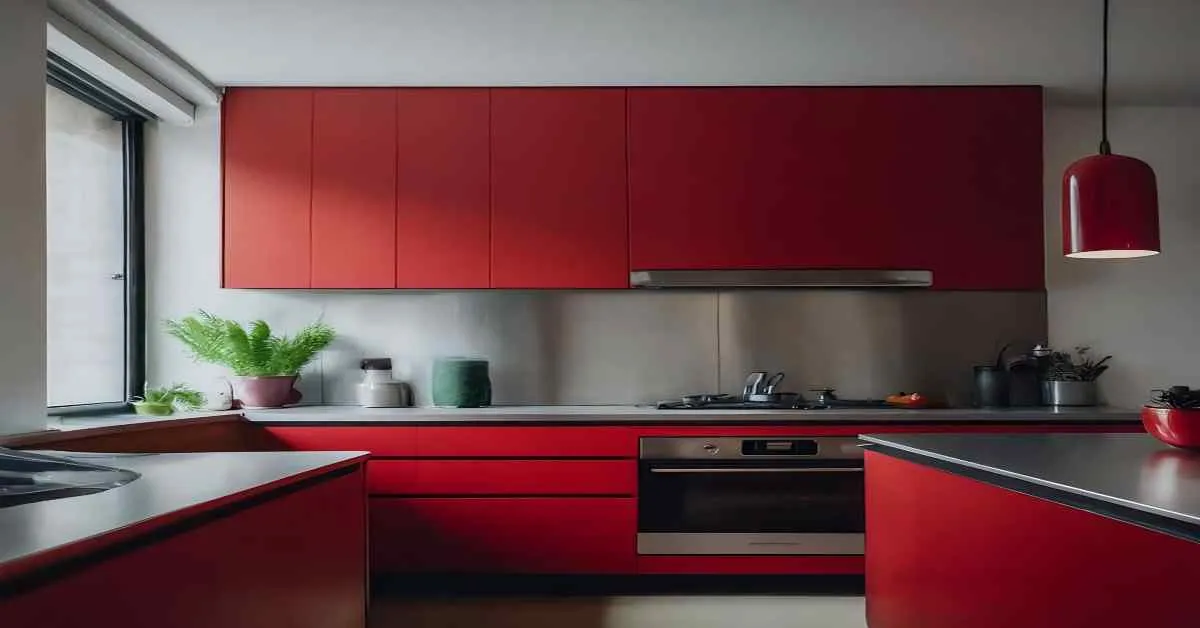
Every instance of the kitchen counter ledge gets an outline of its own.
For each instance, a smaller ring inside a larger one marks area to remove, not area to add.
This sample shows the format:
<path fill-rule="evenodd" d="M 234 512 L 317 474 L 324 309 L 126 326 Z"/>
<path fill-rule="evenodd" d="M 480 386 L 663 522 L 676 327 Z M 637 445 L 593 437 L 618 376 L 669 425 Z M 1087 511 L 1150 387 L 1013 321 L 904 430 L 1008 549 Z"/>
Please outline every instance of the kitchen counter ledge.
<path fill-rule="evenodd" d="M 391 408 L 369 409 L 355 406 L 315 405 L 279 409 L 245 410 L 242 414 L 252 422 L 270 425 L 323 425 L 450 424 L 595 424 L 798 423 L 829 423 L 870 424 L 887 423 L 928 424 L 961 422 L 974 424 L 1117 423 L 1133 423 L 1139 420 L 1138 411 L 1106 408 L 1061 409 L 1033 408 L 992 410 L 976 409 L 920 409 L 752 410 L 658 410 L 651 406 L 500 406 L 485 408 Z"/>
<path fill-rule="evenodd" d="M 893 456 L 1175 536 L 1200 543 L 1200 453 L 1173 448 L 1145 434 L 1018 434 L 976 435 L 948 434 L 880 434 L 861 436 L 869 449 Z"/>

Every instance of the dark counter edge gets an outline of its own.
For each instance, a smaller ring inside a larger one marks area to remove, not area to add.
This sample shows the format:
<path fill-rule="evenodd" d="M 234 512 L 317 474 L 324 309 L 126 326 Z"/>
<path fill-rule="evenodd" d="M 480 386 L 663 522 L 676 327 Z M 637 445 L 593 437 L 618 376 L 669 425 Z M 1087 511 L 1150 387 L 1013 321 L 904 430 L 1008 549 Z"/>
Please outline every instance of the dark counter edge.
<path fill-rule="evenodd" d="M 324 421 L 276 419 L 246 419 L 249 423 L 264 427 L 360 427 L 415 426 L 445 427 L 452 426 L 533 426 L 556 427 L 585 426 L 644 427 L 708 427 L 735 428 L 745 426 L 782 426 L 795 427 L 801 430 L 806 426 L 879 426 L 883 425 L 920 426 L 1012 426 L 1024 425 L 1062 427 L 1098 427 L 1118 425 L 1140 425 L 1140 418 L 1098 420 L 1058 419 L 989 419 L 935 420 L 881 418 L 845 419 L 831 418 L 826 420 L 766 419 L 714 419 L 696 421 L 643 419 L 617 420 L 600 418 L 561 421 L 540 419 L 468 419 L 446 420 L 411 419 L 361 420 L 332 420 Z"/>
<path fill-rule="evenodd" d="M 155 525 L 154 518 L 137 524 L 134 532 L 114 542 L 91 549 L 81 549 L 80 553 L 53 560 L 47 565 L 34 567 L 28 571 L 20 571 L 10 576 L 0 576 L 0 601 L 25 593 L 99 563 L 121 556 L 144 546 L 178 536 L 218 520 L 226 518 L 271 501 L 355 472 L 366 461 L 363 457 L 339 462 L 329 466 L 304 473 L 299 477 L 285 478 L 267 485 L 227 497 L 224 502 L 202 504 L 181 513 L 169 513 L 155 519 L 165 519 L 176 515 L 180 518 Z M 149 528 L 144 532 L 136 532 L 137 527 Z M 113 535 L 129 528 L 110 531 Z"/>
<path fill-rule="evenodd" d="M 1200 526 L 1153 513 L 1037 483 L 932 456 L 873 442 L 866 441 L 861 447 L 869 451 L 932 468 L 1039 499 L 1062 505 L 1192 542 L 1200 542 Z"/>

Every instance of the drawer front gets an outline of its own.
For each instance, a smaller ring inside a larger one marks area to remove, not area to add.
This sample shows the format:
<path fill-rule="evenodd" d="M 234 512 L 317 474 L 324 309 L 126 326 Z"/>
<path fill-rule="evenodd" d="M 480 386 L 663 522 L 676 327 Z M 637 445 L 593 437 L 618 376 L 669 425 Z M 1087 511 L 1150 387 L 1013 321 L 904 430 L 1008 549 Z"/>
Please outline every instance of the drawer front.
<path fill-rule="evenodd" d="M 427 572 L 451 573 L 632 574 L 636 569 L 636 501 L 632 498 L 371 498 L 370 505 L 372 570 L 377 573 Z"/>
<path fill-rule="evenodd" d="M 604 457 L 637 458 L 638 438 L 636 429 L 620 427 L 490 427 L 465 426 L 461 427 L 421 427 L 419 434 L 419 457 L 497 458 L 559 458 Z"/>
<path fill-rule="evenodd" d="M 637 486 L 637 463 L 633 460 L 372 460 L 368 466 L 368 491 L 376 495 L 635 495 Z"/>
<path fill-rule="evenodd" d="M 417 428 L 400 426 L 374 427 L 334 426 L 330 427 L 267 427 L 268 432 L 282 444 L 292 449 L 316 451 L 368 451 L 374 456 L 395 456 L 408 457 L 415 456 L 417 451 Z"/>

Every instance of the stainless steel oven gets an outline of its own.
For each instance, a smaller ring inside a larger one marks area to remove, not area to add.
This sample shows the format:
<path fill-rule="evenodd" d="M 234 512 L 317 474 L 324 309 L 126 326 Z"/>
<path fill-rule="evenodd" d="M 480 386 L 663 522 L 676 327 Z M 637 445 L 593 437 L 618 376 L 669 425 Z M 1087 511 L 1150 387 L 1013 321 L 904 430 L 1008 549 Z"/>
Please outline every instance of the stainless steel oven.
<path fill-rule="evenodd" d="M 863 454 L 854 438 L 796 436 L 792 437 L 641 438 L 640 449 L 638 521 L 638 553 L 645 555 L 862 555 L 864 543 L 864 491 Z"/>

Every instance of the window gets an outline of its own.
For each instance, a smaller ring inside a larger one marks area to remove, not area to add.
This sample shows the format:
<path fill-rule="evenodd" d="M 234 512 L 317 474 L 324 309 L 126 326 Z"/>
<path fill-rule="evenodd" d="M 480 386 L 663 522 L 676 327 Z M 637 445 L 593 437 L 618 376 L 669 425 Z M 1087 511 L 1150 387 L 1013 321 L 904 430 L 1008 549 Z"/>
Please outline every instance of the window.
<path fill-rule="evenodd" d="M 47 272 L 47 403 L 54 413 L 116 411 L 124 409 L 130 397 L 140 393 L 144 371 L 144 299 L 141 294 L 142 254 L 141 127 L 146 114 L 75 69 L 51 55 L 46 92 Z"/>

